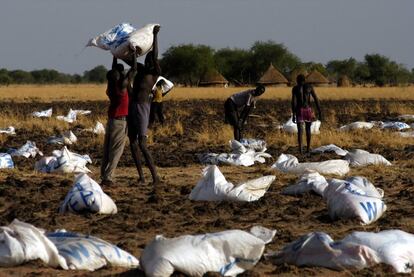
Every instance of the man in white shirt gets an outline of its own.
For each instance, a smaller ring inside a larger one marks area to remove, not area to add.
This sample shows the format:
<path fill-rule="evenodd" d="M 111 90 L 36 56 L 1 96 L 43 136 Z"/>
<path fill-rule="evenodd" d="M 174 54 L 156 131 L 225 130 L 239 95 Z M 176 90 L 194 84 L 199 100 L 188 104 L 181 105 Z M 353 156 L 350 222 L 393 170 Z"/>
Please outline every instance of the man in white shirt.
<path fill-rule="evenodd" d="M 227 99 L 224 105 L 225 113 L 225 122 L 233 126 L 234 132 L 234 139 L 238 141 L 242 140 L 242 134 L 241 134 L 243 127 L 245 121 L 250 112 L 252 107 L 255 108 L 256 99 L 265 92 L 265 88 L 262 84 L 253 89 L 237 93 L 233 95 Z"/>

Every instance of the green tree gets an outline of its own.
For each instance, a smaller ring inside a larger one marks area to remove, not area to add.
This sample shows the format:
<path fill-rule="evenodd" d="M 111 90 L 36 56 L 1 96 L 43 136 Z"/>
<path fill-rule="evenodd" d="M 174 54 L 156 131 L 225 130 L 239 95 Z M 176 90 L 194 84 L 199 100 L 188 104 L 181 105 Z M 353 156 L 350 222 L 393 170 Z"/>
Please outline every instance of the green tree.
<path fill-rule="evenodd" d="M 257 80 L 261 76 L 271 63 L 277 68 L 282 71 L 285 75 L 289 73 L 298 66 L 300 65 L 300 59 L 295 55 L 290 52 L 283 44 L 279 44 L 272 41 L 260 42 L 262 41 L 258 41 L 253 44 L 250 50 L 252 54 L 253 71 L 255 74 L 254 79 Z"/>
<path fill-rule="evenodd" d="M 105 66 L 101 65 L 99 65 L 88 71 L 85 71 L 83 77 L 86 82 L 97 83 L 102 83 L 106 82 L 106 78 L 107 70 Z"/>
<path fill-rule="evenodd" d="M 13 83 L 22 84 L 28 84 L 33 83 L 33 76 L 28 72 L 21 70 L 15 70 L 9 72 L 9 75 L 12 80 Z"/>
<path fill-rule="evenodd" d="M 211 47 L 204 45 L 182 44 L 184 45 L 172 46 L 164 53 L 161 61 L 161 65 L 163 72 L 166 76 L 186 85 L 198 85 L 203 74 L 214 68 L 214 60 L 213 55 L 214 51 Z"/>
<path fill-rule="evenodd" d="M 327 72 L 328 70 L 329 75 L 334 76 L 338 78 L 340 76 L 345 75 L 353 80 L 354 78 L 355 80 L 355 74 L 358 64 L 358 63 L 355 59 L 351 57 L 351 58 L 343 60 L 333 60 L 328 62 L 326 66 Z"/>
<path fill-rule="evenodd" d="M 243 49 L 236 49 L 225 48 L 217 51 L 214 55 L 214 59 L 216 67 L 228 80 L 237 84 L 241 84 L 252 83 L 251 77 L 253 68 L 252 63 L 253 59 L 252 58 L 251 52 Z"/>

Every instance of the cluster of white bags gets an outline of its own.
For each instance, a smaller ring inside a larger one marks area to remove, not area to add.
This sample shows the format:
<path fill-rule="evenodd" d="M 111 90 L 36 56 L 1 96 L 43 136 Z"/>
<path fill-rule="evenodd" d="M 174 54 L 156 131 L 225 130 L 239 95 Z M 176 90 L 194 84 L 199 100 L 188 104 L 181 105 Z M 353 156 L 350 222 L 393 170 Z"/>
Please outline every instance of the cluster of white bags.
<path fill-rule="evenodd" d="M 68 193 L 60 207 L 59 212 L 63 213 L 67 212 L 71 212 L 75 213 L 87 211 L 102 214 L 117 214 L 117 208 L 114 202 L 107 194 L 103 192 L 102 188 L 91 178 L 87 174 L 83 173 L 76 176 L 74 185 Z"/>
<path fill-rule="evenodd" d="M 0 169 L 13 168 L 14 168 L 14 163 L 10 154 L 4 153 L 0 153 Z"/>
<path fill-rule="evenodd" d="M 276 162 L 272 166 L 271 168 L 280 170 L 281 171 L 287 173 L 302 175 L 302 174 L 313 171 L 318 172 L 322 174 L 332 174 L 341 176 L 346 174 L 350 171 L 348 161 L 340 160 L 329 160 L 321 162 L 313 162 L 299 163 L 298 159 L 294 156 L 289 154 L 281 154 Z"/>
<path fill-rule="evenodd" d="M 322 232 L 312 232 L 287 245 L 282 251 L 277 252 L 267 255 L 277 264 L 289 263 L 299 266 L 318 266 L 325 267 L 337 270 L 356 269 L 360 269 L 372 266 L 379 263 L 384 263 L 392 266 L 397 273 L 411 273 L 414 262 L 414 235 L 400 230 L 387 230 L 376 233 L 370 232 L 354 232 L 339 241 L 333 241 L 331 237 L 327 234 Z"/>
<path fill-rule="evenodd" d="M 245 182 L 236 186 L 229 182 L 227 182 L 225 178 L 216 165 L 206 167 L 203 171 L 203 177 L 193 189 L 189 197 L 190 200 L 207 201 L 245 201 L 249 202 L 258 200 L 264 195 L 276 177 L 274 176 L 265 176 Z"/>
<path fill-rule="evenodd" d="M 42 158 L 42 159 L 36 162 L 35 166 L 35 170 L 40 172 L 47 173 L 89 173 L 90 171 L 86 166 L 87 163 L 93 163 L 88 155 L 82 155 L 75 153 L 69 151 L 66 146 L 61 150 L 57 150 L 53 151 L 52 156 Z"/>
<path fill-rule="evenodd" d="M 223 276 L 234 276 L 252 268 L 260 259 L 267 243 L 271 242 L 277 231 L 258 226 L 255 226 L 248 232 L 240 230 L 232 230 L 208 234 L 191 236 L 187 235 L 169 239 L 159 235 L 152 242 L 147 245 L 142 254 L 140 260 L 141 266 L 147 276 L 152 277 L 167 277 L 171 275 L 176 271 L 183 273 L 189 276 L 202 276 L 207 272 L 215 272 L 219 273 Z"/>
<path fill-rule="evenodd" d="M 130 254 L 107 242 L 93 236 L 69 233 L 63 231 L 45 234 L 44 231 L 33 226 L 15 219 L 12 223 L 7 226 L 0 227 L 0 266 L 7 267 L 16 266 L 31 261 L 39 259 L 48 266 L 65 269 L 79 269 L 92 271 L 105 266 L 110 265 L 132 268 L 140 266 L 138 260 Z"/>
<path fill-rule="evenodd" d="M 286 132 L 291 134 L 298 133 L 297 124 L 298 123 L 293 123 L 293 121 L 291 117 L 287 122 L 283 124 L 281 129 Z M 321 121 L 317 120 L 311 123 L 311 134 L 319 134 L 320 132 Z"/>
<path fill-rule="evenodd" d="M 115 26 L 109 30 L 89 40 L 86 46 L 94 46 L 100 48 L 104 50 L 110 50 L 110 51 L 114 57 L 121 59 L 129 60 L 133 52 L 132 48 L 133 49 L 138 46 L 142 50 L 141 55 L 145 55 L 147 53 L 152 49 L 153 41 L 153 32 L 154 26 L 159 26 L 159 24 L 150 24 L 146 25 L 140 29 L 136 30 L 131 24 L 127 23 L 122 23 Z"/>
<path fill-rule="evenodd" d="M 25 144 L 18 149 L 14 149 L 12 148 L 8 150 L 8 153 L 12 156 L 22 156 L 26 158 L 32 157 L 33 159 L 37 155 L 43 156 L 43 153 L 37 148 L 35 143 L 31 141 L 27 141 L 26 144 Z"/>
<path fill-rule="evenodd" d="M 223 153 L 219 154 L 211 153 L 207 153 L 199 155 L 199 159 L 201 163 L 206 164 L 211 164 L 215 165 L 222 164 L 245 166 L 247 167 L 253 165 L 255 162 L 264 163 L 266 158 L 271 158 L 270 154 L 264 152 L 266 149 L 266 143 L 261 140 L 247 139 L 249 140 L 242 140 L 242 143 L 232 139 L 229 143 L 233 153 Z M 259 147 L 261 151 L 256 151 Z"/>

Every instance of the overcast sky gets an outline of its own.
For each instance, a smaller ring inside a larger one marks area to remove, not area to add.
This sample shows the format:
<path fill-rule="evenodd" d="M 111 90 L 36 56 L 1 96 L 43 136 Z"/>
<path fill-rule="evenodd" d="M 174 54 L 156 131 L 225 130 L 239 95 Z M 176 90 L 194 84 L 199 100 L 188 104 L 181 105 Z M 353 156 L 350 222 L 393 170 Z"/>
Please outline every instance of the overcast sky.
<path fill-rule="evenodd" d="M 273 40 L 278 43 L 283 43 L 292 52 L 304 61 L 313 61 L 325 63 L 330 60 L 354 57 L 361 61 L 366 53 L 379 53 L 405 65 L 410 69 L 414 67 L 414 1 L 408 0 L 144 0 L 1 0 L 0 19 L 0 68 L 31 70 L 45 68 L 54 68 L 60 71 L 70 73 L 80 73 L 99 64 L 110 66 L 112 58 L 108 52 L 95 48 L 83 49 L 86 42 L 92 37 L 121 22 L 129 22 L 138 28 L 148 23 L 159 23 L 163 26 L 159 35 L 161 53 L 170 46 L 185 43 L 206 44 L 216 48 L 228 47 L 249 48 L 256 40 Z"/>

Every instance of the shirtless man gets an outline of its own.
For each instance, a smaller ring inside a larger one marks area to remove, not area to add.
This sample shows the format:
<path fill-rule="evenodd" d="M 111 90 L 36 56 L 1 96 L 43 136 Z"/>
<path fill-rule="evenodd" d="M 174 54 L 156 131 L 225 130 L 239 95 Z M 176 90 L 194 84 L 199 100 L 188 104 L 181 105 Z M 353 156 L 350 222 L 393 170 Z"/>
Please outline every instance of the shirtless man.
<path fill-rule="evenodd" d="M 132 91 L 130 95 L 130 99 L 128 121 L 128 136 L 130 141 L 130 145 L 133 158 L 135 164 L 139 175 L 139 183 L 145 183 L 145 180 L 142 167 L 142 159 L 140 153 L 141 150 L 152 176 L 154 189 L 154 193 L 160 181 L 158 174 L 151 155 L 147 148 L 147 144 L 146 144 L 151 102 L 150 96 L 154 85 L 161 73 L 161 69 L 158 62 L 158 44 L 157 35 L 160 29 L 160 26 L 155 26 L 153 30 L 154 39 L 153 40 L 153 50 L 146 55 L 145 62 L 145 66 L 137 62 L 137 74 L 135 77 Z"/>
<path fill-rule="evenodd" d="M 234 132 L 234 139 L 238 141 L 242 140 L 242 130 L 246 119 L 250 112 L 252 107 L 255 108 L 256 99 L 265 92 L 265 88 L 262 84 L 253 89 L 237 93 L 233 95 L 227 99 L 224 105 L 225 115 L 225 122 L 233 126 Z"/>
<path fill-rule="evenodd" d="M 293 118 L 292 119 L 293 123 L 297 123 L 299 151 L 302 155 L 302 123 L 305 123 L 306 136 L 307 142 L 307 148 L 306 152 L 309 153 L 310 149 L 311 137 L 311 125 L 315 118 L 314 114 L 310 105 L 311 99 L 311 95 L 314 100 L 318 113 L 319 120 L 322 120 L 322 116 L 318 99 L 316 94 L 313 88 L 310 84 L 305 84 L 305 76 L 301 74 L 297 76 L 297 85 L 292 88 L 292 96 L 291 105 Z"/>

